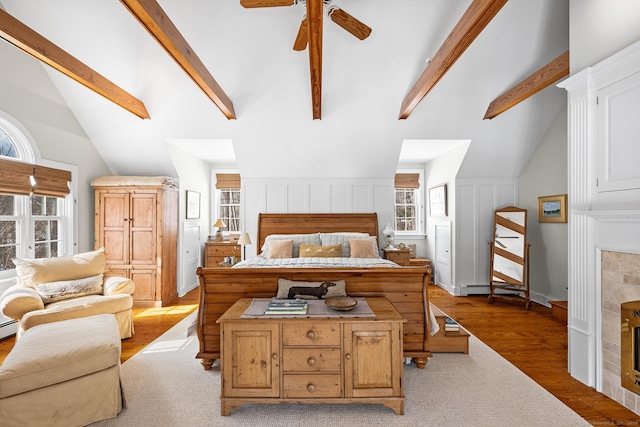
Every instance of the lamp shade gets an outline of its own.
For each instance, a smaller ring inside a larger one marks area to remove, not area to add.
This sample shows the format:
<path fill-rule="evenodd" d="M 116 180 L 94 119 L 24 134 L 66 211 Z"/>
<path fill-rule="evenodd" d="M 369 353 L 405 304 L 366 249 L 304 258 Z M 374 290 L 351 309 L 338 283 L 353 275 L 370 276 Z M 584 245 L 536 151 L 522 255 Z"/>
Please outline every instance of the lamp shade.
<path fill-rule="evenodd" d="M 213 226 L 213 227 L 222 228 L 226 226 L 222 219 L 218 218 Z"/>
<path fill-rule="evenodd" d="M 249 234 L 245 232 L 241 234 L 237 243 L 240 245 L 244 245 L 251 244 L 251 240 Z"/>

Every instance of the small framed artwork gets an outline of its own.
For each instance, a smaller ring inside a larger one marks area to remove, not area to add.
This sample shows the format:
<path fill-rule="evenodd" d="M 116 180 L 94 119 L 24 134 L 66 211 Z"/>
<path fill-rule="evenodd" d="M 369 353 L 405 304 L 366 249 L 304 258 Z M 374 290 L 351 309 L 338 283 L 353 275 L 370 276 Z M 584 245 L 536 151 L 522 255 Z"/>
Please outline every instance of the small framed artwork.
<path fill-rule="evenodd" d="M 538 216 L 539 222 L 562 223 L 567 223 L 567 212 L 566 208 L 567 202 L 567 194 L 559 195 L 538 197 Z"/>
<path fill-rule="evenodd" d="M 430 216 L 437 217 L 443 217 L 448 215 L 447 210 L 447 187 L 445 183 L 441 185 L 429 188 L 429 198 Z"/>
<path fill-rule="evenodd" d="M 186 193 L 186 219 L 196 219 L 200 218 L 200 194 L 199 192 L 187 190 Z"/>

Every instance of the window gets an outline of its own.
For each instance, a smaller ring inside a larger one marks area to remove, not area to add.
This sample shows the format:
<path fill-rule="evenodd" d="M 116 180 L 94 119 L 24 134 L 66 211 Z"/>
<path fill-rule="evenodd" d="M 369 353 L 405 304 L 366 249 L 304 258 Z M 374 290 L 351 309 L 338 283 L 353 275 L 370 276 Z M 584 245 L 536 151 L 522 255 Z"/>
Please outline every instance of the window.
<path fill-rule="evenodd" d="M 216 190 L 216 208 L 213 211 L 212 225 L 219 217 L 227 225 L 221 230 L 228 232 L 239 232 L 242 230 L 241 217 L 241 184 L 240 175 L 236 173 L 221 173 L 215 174 L 216 180 L 215 184 Z"/>
<path fill-rule="evenodd" d="M 416 203 L 417 197 L 416 195 L 417 189 L 401 188 L 395 188 L 395 231 L 404 232 L 402 231 L 413 232 L 418 232 L 417 219 L 417 207 Z"/>
<path fill-rule="evenodd" d="M 394 192 L 395 190 L 394 211 L 394 230 L 400 234 L 422 234 L 422 211 L 420 187 L 420 183 L 422 179 L 422 175 L 420 171 L 413 173 L 397 173 L 395 177 Z"/>
<path fill-rule="evenodd" d="M 240 230 L 240 190 L 227 188 L 219 190 L 220 197 L 219 198 L 219 218 L 221 218 L 226 225 L 226 229 L 222 231 L 239 232 Z"/>
<path fill-rule="evenodd" d="M 17 257 L 34 258 L 41 258 L 65 255 L 71 252 L 72 232 L 72 198 L 69 194 L 68 182 L 72 175 L 66 171 L 32 164 L 34 160 L 33 150 L 26 136 L 2 114 L 0 115 L 0 278 L 9 278 L 15 274 L 12 259 Z"/>

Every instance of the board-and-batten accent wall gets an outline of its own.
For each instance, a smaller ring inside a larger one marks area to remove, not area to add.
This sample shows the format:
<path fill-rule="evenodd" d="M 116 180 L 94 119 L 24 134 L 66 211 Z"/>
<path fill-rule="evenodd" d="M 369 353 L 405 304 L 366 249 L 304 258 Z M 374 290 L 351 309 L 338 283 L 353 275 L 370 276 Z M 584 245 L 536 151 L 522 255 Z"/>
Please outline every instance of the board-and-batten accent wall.
<path fill-rule="evenodd" d="M 455 220 L 452 228 L 453 254 L 452 260 L 454 264 L 452 281 L 453 289 L 449 291 L 456 295 L 488 294 L 489 290 L 489 248 L 488 244 L 492 239 L 494 210 L 500 208 L 513 205 L 517 206 L 518 200 L 518 181 L 514 178 L 504 178 L 500 179 L 456 179 L 455 204 Z"/>
<path fill-rule="evenodd" d="M 255 241 L 257 233 L 257 218 L 259 213 L 353 213 L 374 212 L 378 213 L 378 224 L 380 235 L 386 223 L 393 221 L 394 177 L 387 179 L 340 179 L 336 178 L 328 179 L 272 179 L 242 178 L 243 203 L 243 223 L 253 242 Z M 255 242 L 246 247 L 247 254 L 256 254 Z"/>

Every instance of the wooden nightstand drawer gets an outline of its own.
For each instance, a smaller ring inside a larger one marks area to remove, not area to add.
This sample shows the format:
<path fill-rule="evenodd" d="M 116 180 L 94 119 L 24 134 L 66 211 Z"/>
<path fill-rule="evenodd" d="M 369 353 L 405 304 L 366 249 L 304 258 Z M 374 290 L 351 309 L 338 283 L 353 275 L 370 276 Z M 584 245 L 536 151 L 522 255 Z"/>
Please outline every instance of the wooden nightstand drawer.
<path fill-rule="evenodd" d="M 331 323 L 314 325 L 308 322 L 304 323 L 283 324 L 283 346 L 340 346 L 341 337 L 340 330 L 340 325 Z"/>
<path fill-rule="evenodd" d="M 329 398 L 334 397 L 338 398 L 342 396 L 341 383 L 341 374 L 320 374 L 316 375 L 283 375 L 284 394 L 284 398 Z"/>
<path fill-rule="evenodd" d="M 217 267 L 219 263 L 223 262 L 226 257 L 235 257 L 239 259 L 241 253 L 241 249 L 239 245 L 234 244 L 227 242 L 205 242 L 205 267 Z"/>
<path fill-rule="evenodd" d="M 392 261 L 400 265 L 405 266 L 410 266 L 410 249 L 384 249 L 384 255 L 385 259 Z"/>
<path fill-rule="evenodd" d="M 287 348 L 283 349 L 283 372 L 340 372 L 341 351 L 339 347 L 334 348 Z"/>
<path fill-rule="evenodd" d="M 231 256 L 238 255 L 239 253 L 237 245 L 227 244 L 216 245 L 206 244 L 206 252 L 207 256 Z"/>

